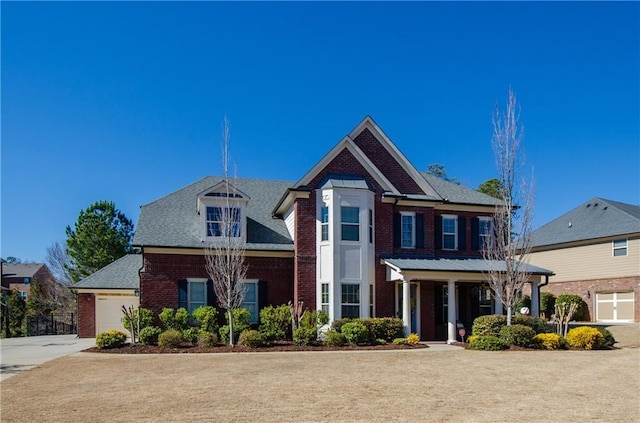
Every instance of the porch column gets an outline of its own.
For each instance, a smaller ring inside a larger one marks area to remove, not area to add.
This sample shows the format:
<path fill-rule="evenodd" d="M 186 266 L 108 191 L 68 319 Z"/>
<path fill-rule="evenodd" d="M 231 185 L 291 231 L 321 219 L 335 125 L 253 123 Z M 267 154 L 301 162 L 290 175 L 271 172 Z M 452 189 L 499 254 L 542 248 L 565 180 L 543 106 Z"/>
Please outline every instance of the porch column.
<path fill-rule="evenodd" d="M 530 281 L 531 289 L 531 306 L 530 315 L 534 317 L 539 317 L 540 313 L 540 302 L 539 298 L 540 289 L 539 284 L 535 281 Z"/>
<path fill-rule="evenodd" d="M 448 281 L 448 337 L 447 344 L 456 343 L 456 298 L 455 283 L 456 281 L 452 279 Z"/>
<path fill-rule="evenodd" d="M 403 294 L 402 314 L 403 318 L 403 324 L 404 328 L 405 336 L 408 336 L 411 332 L 411 317 L 410 294 L 410 282 L 403 278 L 402 284 Z"/>

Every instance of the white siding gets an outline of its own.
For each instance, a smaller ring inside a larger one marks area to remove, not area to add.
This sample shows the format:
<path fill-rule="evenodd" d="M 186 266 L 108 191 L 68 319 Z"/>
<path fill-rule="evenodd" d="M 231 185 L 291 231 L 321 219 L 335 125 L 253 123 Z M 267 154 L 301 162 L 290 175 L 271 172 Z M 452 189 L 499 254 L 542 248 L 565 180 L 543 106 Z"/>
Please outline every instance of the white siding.
<path fill-rule="evenodd" d="M 284 217 L 284 221 L 288 232 L 292 240 L 295 241 L 295 216 L 294 209 L 293 206 L 285 215 Z"/>

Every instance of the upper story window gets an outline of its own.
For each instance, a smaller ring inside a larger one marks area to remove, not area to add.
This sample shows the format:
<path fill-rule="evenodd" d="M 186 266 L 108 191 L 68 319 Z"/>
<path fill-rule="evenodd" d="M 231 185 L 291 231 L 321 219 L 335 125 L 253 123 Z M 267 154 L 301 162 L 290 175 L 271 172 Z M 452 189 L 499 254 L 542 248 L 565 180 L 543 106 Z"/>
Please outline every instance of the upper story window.
<path fill-rule="evenodd" d="M 492 219 L 489 217 L 479 217 L 479 233 L 478 231 L 479 239 L 479 245 L 480 249 L 485 249 L 485 247 L 491 245 L 492 235 Z"/>
<path fill-rule="evenodd" d="M 416 238 L 415 227 L 415 213 L 406 213 L 402 212 L 401 215 L 401 248 L 415 248 L 416 244 L 415 243 Z"/>
<path fill-rule="evenodd" d="M 621 256 L 627 256 L 627 246 L 628 242 L 627 239 L 616 239 L 618 240 L 613 240 L 613 255 L 614 257 Z"/>
<path fill-rule="evenodd" d="M 457 242 L 457 216 L 443 215 L 442 218 L 442 246 L 444 250 L 457 250 L 458 247 Z"/>
<path fill-rule="evenodd" d="M 359 225 L 359 219 L 360 211 L 358 207 L 353 207 L 341 206 L 341 239 L 345 241 L 359 241 L 360 228 Z"/>
<path fill-rule="evenodd" d="M 246 213 L 249 197 L 225 182 L 225 180 L 197 195 L 197 212 L 200 216 L 201 231 L 202 241 L 206 240 L 213 241 L 217 239 L 228 237 L 233 238 L 238 238 L 243 241 L 246 241 Z"/>
<path fill-rule="evenodd" d="M 373 243 L 373 210 L 371 209 L 369 209 L 368 218 L 369 216 L 369 233 L 368 231 L 369 239 L 369 243 Z"/>
<path fill-rule="evenodd" d="M 329 239 L 329 208 L 325 206 L 324 206 L 322 207 L 321 208 L 321 241 L 328 241 Z"/>
<path fill-rule="evenodd" d="M 224 236 L 233 237 L 241 237 L 241 212 L 239 208 L 235 207 L 210 207 L 209 205 L 206 209 L 206 221 L 207 237 L 220 237 Z"/>

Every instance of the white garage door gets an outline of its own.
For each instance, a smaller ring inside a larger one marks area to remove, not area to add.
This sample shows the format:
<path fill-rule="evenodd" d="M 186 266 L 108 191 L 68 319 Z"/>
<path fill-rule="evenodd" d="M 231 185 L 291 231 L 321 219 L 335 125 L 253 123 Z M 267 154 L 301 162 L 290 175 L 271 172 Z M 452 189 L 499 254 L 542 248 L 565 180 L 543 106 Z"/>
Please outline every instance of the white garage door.
<path fill-rule="evenodd" d="M 137 308 L 139 305 L 139 298 L 135 296 L 114 296 L 98 295 L 96 302 L 96 334 L 112 329 L 116 329 L 128 333 L 124 328 L 122 324 L 122 319 L 123 315 L 122 310 L 123 305 L 128 308 L 130 306 Z"/>
<path fill-rule="evenodd" d="M 615 292 L 611 293 L 596 293 L 596 319 L 599 321 L 618 321 L 633 322 L 634 316 L 634 292 Z"/>

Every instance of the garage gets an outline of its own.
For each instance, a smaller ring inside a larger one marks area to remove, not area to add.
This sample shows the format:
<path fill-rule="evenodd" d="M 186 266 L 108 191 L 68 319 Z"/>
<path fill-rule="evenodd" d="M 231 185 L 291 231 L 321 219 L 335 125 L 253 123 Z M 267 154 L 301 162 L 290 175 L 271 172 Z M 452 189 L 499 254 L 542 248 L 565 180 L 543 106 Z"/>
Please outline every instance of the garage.
<path fill-rule="evenodd" d="M 627 291 L 625 292 L 596 293 L 596 321 L 627 322 L 634 322 L 634 291 Z"/>
<path fill-rule="evenodd" d="M 134 296 L 116 295 L 96 295 L 96 333 L 100 333 L 105 331 L 114 329 L 127 332 L 122 324 L 122 319 L 123 315 L 122 308 L 123 304 L 127 308 L 132 307 L 137 308 L 139 305 L 139 297 Z"/>

